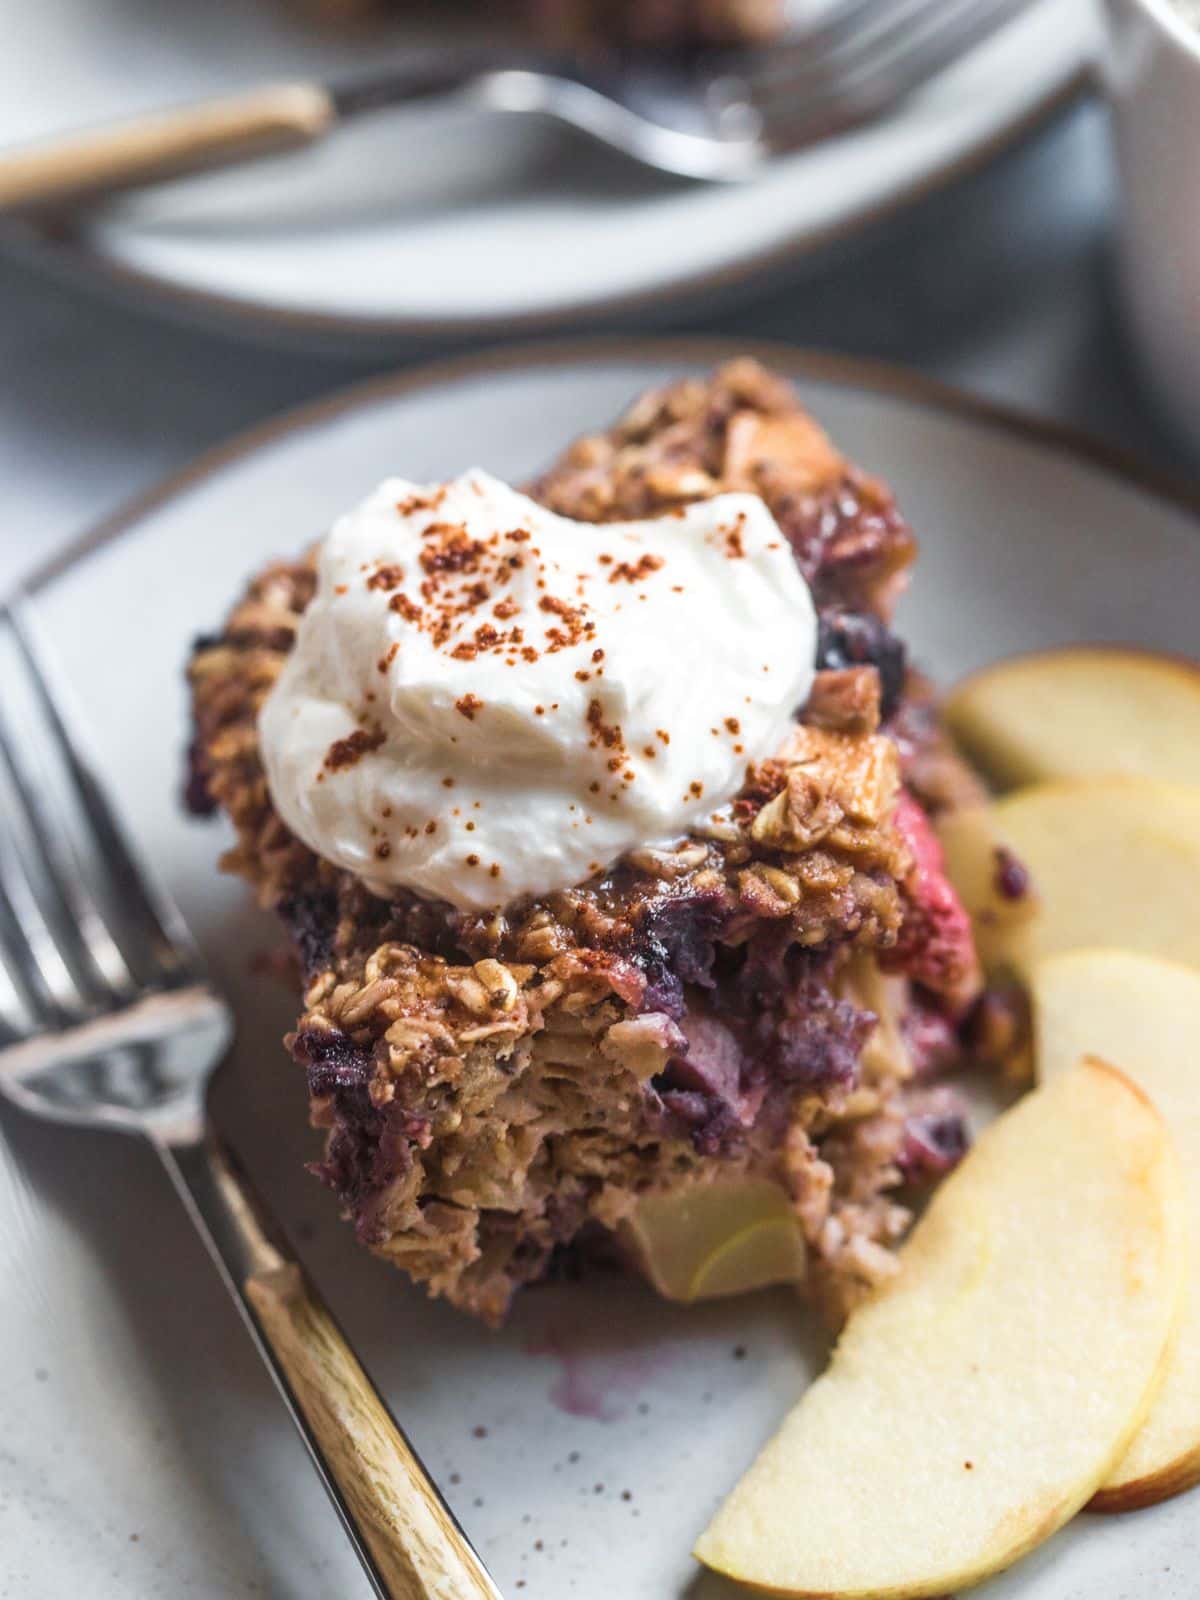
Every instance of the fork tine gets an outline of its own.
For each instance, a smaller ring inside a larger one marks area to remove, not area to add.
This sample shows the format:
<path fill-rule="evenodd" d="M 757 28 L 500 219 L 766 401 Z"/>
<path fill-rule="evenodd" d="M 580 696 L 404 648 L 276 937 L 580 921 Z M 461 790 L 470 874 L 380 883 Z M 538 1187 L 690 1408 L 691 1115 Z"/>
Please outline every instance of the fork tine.
<path fill-rule="evenodd" d="M 856 70 L 808 93 L 783 80 L 752 100 L 761 118 L 763 135 L 774 151 L 794 150 L 877 118 L 1001 29 L 1029 7 L 1030 0 L 970 0 L 950 8 L 936 2 L 930 9 L 937 16 L 924 27 L 899 39 L 891 50 L 860 64 Z"/>
<path fill-rule="evenodd" d="M 893 101 L 902 98 L 953 64 L 978 45 L 989 38 L 1030 7 L 1031 0 L 977 0 L 977 3 L 929 34 L 924 42 L 915 41 L 911 49 L 900 51 L 891 61 L 878 63 L 877 75 L 882 81 L 880 85 Z"/>
<path fill-rule="evenodd" d="M 111 916 L 119 925 L 116 939 L 133 972 L 145 984 L 164 984 L 195 976 L 199 966 L 190 938 L 178 915 L 148 882 L 110 809 L 102 788 L 84 752 L 79 734 L 69 728 L 64 706 L 68 696 L 41 640 L 30 601 L 24 597 L 11 602 L 0 615 L 8 622 L 53 751 L 67 774 L 94 849 L 94 859 L 111 891 Z"/>
<path fill-rule="evenodd" d="M 85 1009 L 84 999 L 43 916 L 36 895 L 26 873 L 8 820 L 7 809 L 0 823 L 0 948 L 13 994 L 35 1027 L 61 1027 L 79 1019 Z"/>
<path fill-rule="evenodd" d="M 9 970 L 0 948 L 0 1053 L 11 1044 L 29 1036 L 36 1025 L 33 1017 Z M 5 944 L 5 913 L 0 909 L 0 947 Z"/>
<path fill-rule="evenodd" d="M 896 0 L 842 0 L 830 7 L 809 26 L 789 32 L 788 36 L 772 46 L 770 53 L 772 60 L 807 55 L 821 55 L 835 50 L 848 40 L 860 36 L 863 30 L 871 27 L 880 16 L 885 16 L 896 4 Z"/>
<path fill-rule="evenodd" d="M 800 85 L 811 80 L 826 82 L 846 76 L 858 65 L 873 60 L 895 42 L 960 4 L 964 0 L 864 0 L 857 23 L 824 39 L 811 40 L 808 34 L 795 35 L 776 47 L 755 57 L 742 76 L 748 88 L 764 94 L 777 85 Z"/>
<path fill-rule="evenodd" d="M 97 1002 L 127 996 L 134 988 L 133 979 L 89 889 L 83 865 L 70 839 L 70 831 L 52 798 L 50 787 L 40 766 L 35 777 L 29 763 L 28 741 L 17 740 L 0 696 L 0 764 L 22 816 L 27 842 L 47 892 L 41 901 L 41 910 L 85 998 Z"/>

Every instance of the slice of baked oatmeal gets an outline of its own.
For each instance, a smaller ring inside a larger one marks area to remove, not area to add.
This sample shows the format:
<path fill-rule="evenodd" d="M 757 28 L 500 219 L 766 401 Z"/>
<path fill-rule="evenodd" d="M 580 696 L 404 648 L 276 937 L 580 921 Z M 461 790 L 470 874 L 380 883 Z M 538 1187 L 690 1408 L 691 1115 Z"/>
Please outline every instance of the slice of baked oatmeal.
<path fill-rule="evenodd" d="M 807 1261 L 808 1289 L 837 1313 L 894 1266 L 892 1248 L 909 1221 L 899 1193 L 950 1168 L 966 1142 L 955 1094 L 934 1080 L 960 1058 L 959 1032 L 980 986 L 968 922 L 945 878 L 926 810 L 955 804 L 974 787 L 942 736 L 927 688 L 910 671 L 889 620 L 917 546 L 886 487 L 847 463 L 783 382 L 748 360 L 643 396 L 610 430 L 579 440 L 528 492 L 551 510 L 590 523 L 652 517 L 732 489 L 761 495 L 786 538 L 819 609 L 818 671 L 809 701 L 776 755 L 752 765 L 734 805 L 676 841 L 633 850 L 580 886 L 484 912 L 461 910 L 399 889 L 385 898 L 306 848 L 273 809 L 259 749 L 258 712 L 282 667 L 317 582 L 313 555 L 270 567 L 254 580 L 218 636 L 198 642 L 189 670 L 196 723 L 188 794 L 195 810 L 221 808 L 237 833 L 223 865 L 246 878 L 287 927 L 303 979 L 303 1011 L 286 1045 L 306 1076 L 313 1123 L 327 1132 L 317 1175 L 334 1191 L 361 1241 L 455 1304 L 497 1322 L 520 1285 L 541 1278 L 566 1248 L 622 1241 L 672 1293 L 671 1251 L 685 1252 L 689 1199 L 713 1185 L 778 1195 Z"/>

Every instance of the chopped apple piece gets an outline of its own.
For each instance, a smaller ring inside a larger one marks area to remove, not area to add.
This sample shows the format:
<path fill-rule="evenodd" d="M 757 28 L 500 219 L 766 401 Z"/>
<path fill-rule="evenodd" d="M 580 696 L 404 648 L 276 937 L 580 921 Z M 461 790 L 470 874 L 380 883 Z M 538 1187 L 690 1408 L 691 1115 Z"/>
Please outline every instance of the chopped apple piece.
<path fill-rule="evenodd" d="M 1000 789 L 1049 779 L 1123 774 L 1200 784 L 1200 668 L 1185 659 L 1125 648 L 1085 646 L 1046 651 L 1003 661 L 968 678 L 950 695 L 944 710 L 951 732 L 972 762 Z"/>
<path fill-rule="evenodd" d="M 695 1183 L 672 1193 L 642 1197 L 632 1217 L 622 1222 L 619 1236 L 640 1269 L 664 1298 L 686 1301 L 740 1294 L 772 1284 L 802 1281 L 806 1267 L 806 1247 L 801 1228 L 785 1191 L 776 1183 L 760 1178 L 733 1177 Z"/>
<path fill-rule="evenodd" d="M 904 1035 L 903 1021 L 910 1002 L 910 982 L 904 975 L 882 973 L 873 952 L 857 952 L 852 955 L 836 981 L 838 993 L 861 1009 L 875 1014 L 877 1024 L 860 1052 L 860 1069 L 867 1084 L 889 1079 L 906 1079 L 913 1075 L 913 1062 L 909 1045 Z"/>
<path fill-rule="evenodd" d="M 1145 779 L 1101 778 L 1040 784 L 1001 798 L 989 808 L 994 837 L 1027 868 L 1037 892 L 1035 915 L 998 924 L 988 921 L 995 900 L 982 901 L 970 883 L 957 885 L 973 918 L 985 963 L 992 971 L 1009 965 L 1027 979 L 1038 959 L 1067 950 L 1102 945 L 1117 945 L 1200 967 L 1200 789 Z"/>
<path fill-rule="evenodd" d="M 738 1295 L 762 1287 L 783 1282 L 797 1282 L 804 1277 L 806 1261 L 804 1241 L 795 1216 L 768 1218 L 751 1224 L 719 1246 L 702 1264 L 693 1277 L 686 1298 L 692 1300 Z"/>
<path fill-rule="evenodd" d="M 1084 1052 L 1101 1050 L 1148 1092 L 1165 1119 L 1181 1159 L 1188 1205 L 1190 1294 L 1185 1301 L 1180 1327 L 1162 1387 L 1149 1416 L 1128 1450 L 1091 1503 L 1095 1509 L 1124 1510 L 1154 1503 L 1200 1482 L 1200 972 L 1128 951 L 1092 950 L 1060 955 L 1038 965 L 1033 976 L 1038 1073 L 1047 1080 L 1069 1067 Z"/>
<path fill-rule="evenodd" d="M 902 1272 L 851 1316 L 826 1374 L 813 1384 L 699 1539 L 695 1554 L 710 1567 L 773 1594 L 847 1600 L 944 1595 L 1001 1569 L 1047 1538 L 1085 1503 L 1124 1453 L 1154 1400 L 1178 1317 L 1185 1260 L 1182 1182 L 1165 1126 L 1146 1096 L 1116 1070 L 1090 1058 L 1061 1073 L 995 1122 L 937 1194 L 902 1254 Z"/>

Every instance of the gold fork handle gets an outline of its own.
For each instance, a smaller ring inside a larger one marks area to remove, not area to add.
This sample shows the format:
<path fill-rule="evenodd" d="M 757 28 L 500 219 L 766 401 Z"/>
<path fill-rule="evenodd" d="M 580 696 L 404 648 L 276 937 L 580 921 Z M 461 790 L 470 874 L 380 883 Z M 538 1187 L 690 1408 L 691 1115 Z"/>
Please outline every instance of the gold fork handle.
<path fill-rule="evenodd" d="M 246 1320 L 379 1595 L 385 1600 L 501 1600 L 497 1588 L 336 1324 L 230 1154 L 211 1135 L 201 1143 L 155 1145 Z"/>
<path fill-rule="evenodd" d="M 182 108 L 150 114 L 0 153 L 0 213 L 25 212 L 99 199 L 141 185 L 240 162 L 310 144 L 328 132 L 338 117 L 331 93 L 316 83 L 297 82 L 266 86 Z"/>
<path fill-rule="evenodd" d="M 248 1278 L 245 1288 L 262 1333 L 287 1377 L 288 1385 L 369 1548 L 389 1596 L 435 1600 L 496 1599 L 496 1591 L 327 1310 L 311 1292 L 296 1264 L 286 1264 Z"/>

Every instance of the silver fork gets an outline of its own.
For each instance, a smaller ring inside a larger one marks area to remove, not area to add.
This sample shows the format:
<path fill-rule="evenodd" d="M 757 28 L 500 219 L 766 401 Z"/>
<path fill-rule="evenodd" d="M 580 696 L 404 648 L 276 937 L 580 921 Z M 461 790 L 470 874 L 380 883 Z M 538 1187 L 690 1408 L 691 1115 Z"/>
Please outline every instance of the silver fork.
<path fill-rule="evenodd" d="M 660 173 L 723 182 L 750 177 L 770 156 L 797 151 L 880 118 L 1027 8 L 1033 0 L 840 0 L 824 19 L 772 47 L 739 54 L 709 52 L 677 60 L 636 53 L 605 65 L 527 50 L 518 53 L 461 49 L 421 52 L 374 78 L 334 87 L 311 81 L 269 85 L 195 105 L 72 134 L 0 154 L 0 213 L 66 207 L 201 170 L 225 167 L 312 144 L 355 119 L 450 95 L 491 112 L 537 114 L 565 123 Z"/>
<path fill-rule="evenodd" d="M 500 1600 L 495 1585 L 289 1248 L 209 1123 L 206 1106 L 209 1081 L 232 1040 L 233 1017 L 212 984 L 178 911 L 141 869 L 85 754 L 27 600 L 0 609 L 0 1094 L 33 1115 L 59 1122 L 141 1135 L 157 1153 L 233 1297 L 305 1443 L 377 1595 L 386 1600 Z"/>

